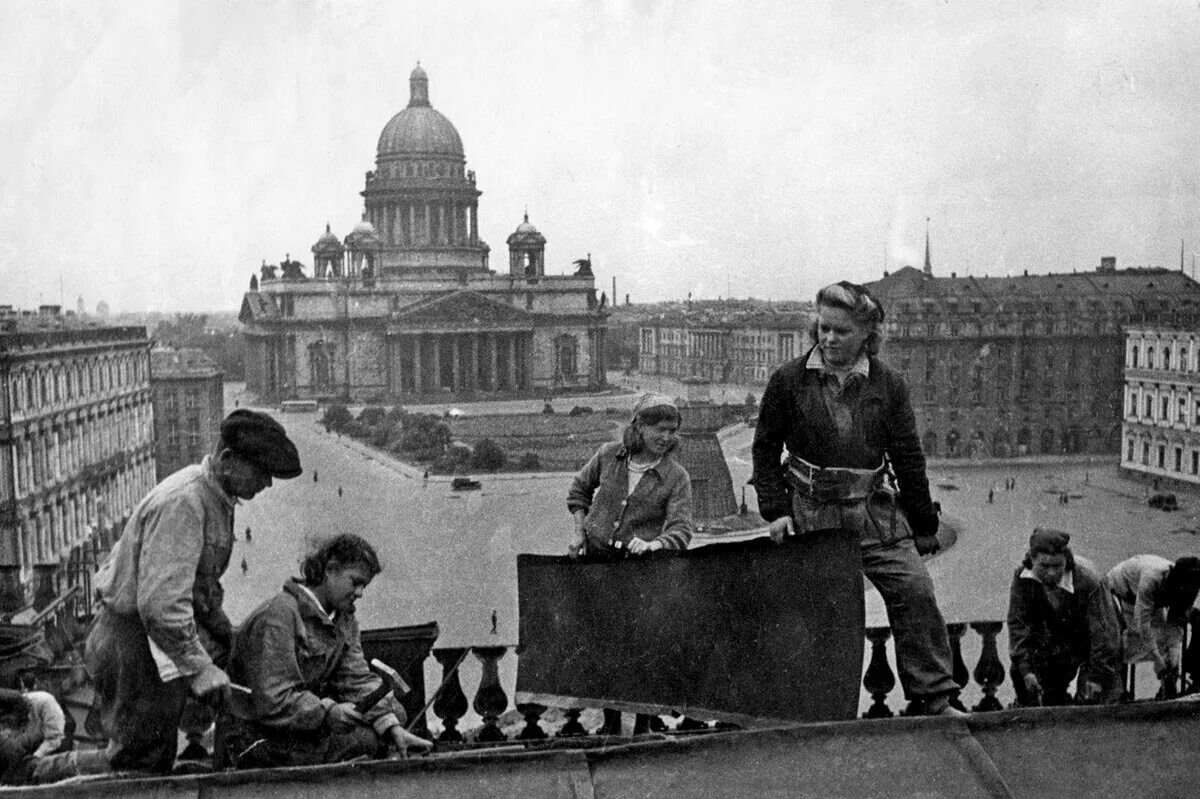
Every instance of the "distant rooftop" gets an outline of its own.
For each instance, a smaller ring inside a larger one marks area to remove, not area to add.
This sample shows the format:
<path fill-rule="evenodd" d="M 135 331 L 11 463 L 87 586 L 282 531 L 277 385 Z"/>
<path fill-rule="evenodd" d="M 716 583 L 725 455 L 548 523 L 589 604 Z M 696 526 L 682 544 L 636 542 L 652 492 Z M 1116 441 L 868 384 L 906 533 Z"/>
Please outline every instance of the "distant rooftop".
<path fill-rule="evenodd" d="M 151 380 L 218 377 L 223 374 L 215 362 L 202 350 L 193 348 L 177 348 L 157 347 L 151 351 Z"/>

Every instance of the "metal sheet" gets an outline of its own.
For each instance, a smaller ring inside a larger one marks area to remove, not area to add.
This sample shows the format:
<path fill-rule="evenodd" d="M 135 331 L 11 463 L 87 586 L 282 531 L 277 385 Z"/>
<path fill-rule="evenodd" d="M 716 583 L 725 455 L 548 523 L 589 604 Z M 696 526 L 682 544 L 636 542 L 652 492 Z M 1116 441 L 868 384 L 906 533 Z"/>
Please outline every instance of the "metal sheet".
<path fill-rule="evenodd" d="M 765 720 L 835 720 L 855 717 L 863 652 L 864 602 L 858 540 L 844 534 L 829 532 L 794 538 L 778 546 L 766 539 L 700 548 L 680 554 L 660 553 L 613 562 L 573 561 L 566 557 L 523 555 L 518 557 L 520 643 L 516 700 L 565 707 L 601 706 L 655 713 L 674 710 L 691 716 L 750 724 Z"/>

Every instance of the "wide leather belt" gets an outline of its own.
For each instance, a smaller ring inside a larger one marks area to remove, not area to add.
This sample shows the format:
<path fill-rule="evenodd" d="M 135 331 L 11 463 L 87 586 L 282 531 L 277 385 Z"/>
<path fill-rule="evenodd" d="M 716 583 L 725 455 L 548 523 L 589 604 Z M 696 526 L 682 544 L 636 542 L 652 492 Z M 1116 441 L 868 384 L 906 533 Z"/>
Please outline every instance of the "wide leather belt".
<path fill-rule="evenodd" d="M 788 463 L 789 481 L 796 492 L 817 502 L 844 502 L 864 499 L 880 486 L 886 472 L 886 463 L 875 469 L 825 468 L 816 466 L 801 458 L 791 456 Z"/>

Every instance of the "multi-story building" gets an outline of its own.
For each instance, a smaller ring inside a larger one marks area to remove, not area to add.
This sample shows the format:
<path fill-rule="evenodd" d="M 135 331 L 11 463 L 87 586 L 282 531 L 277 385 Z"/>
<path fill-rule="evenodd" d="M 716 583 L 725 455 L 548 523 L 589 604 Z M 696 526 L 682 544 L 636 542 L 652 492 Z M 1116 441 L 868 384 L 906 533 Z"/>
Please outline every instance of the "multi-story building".
<path fill-rule="evenodd" d="M 1172 479 L 1195 484 L 1200 483 L 1200 320 L 1194 319 L 1131 326 L 1126 330 L 1124 420 L 1122 434 L 1124 444 L 1121 461 L 1122 470 L 1133 475 Z"/>
<path fill-rule="evenodd" d="M 80 585 L 86 602 L 98 555 L 108 550 L 118 536 L 131 510 L 155 482 L 149 343 L 144 327 L 82 327 L 57 306 L 45 306 L 36 314 L 13 314 L 10 308 L 0 309 L 0 602 L 0 614 L 11 614 L 29 606 L 40 609 L 68 590 Z"/>
<path fill-rule="evenodd" d="M 1200 308 L 1200 285 L 1180 271 L 1151 268 L 1117 270 L 1115 258 L 1105 257 L 1097 271 L 1003 277 L 935 277 L 930 269 L 903 268 L 867 286 L 887 308 L 885 359 L 905 373 L 926 454 L 936 457 L 1004 457 L 1024 454 L 1117 452 L 1122 436 L 1123 376 L 1126 328 L 1135 321 Z"/>
<path fill-rule="evenodd" d="M 204 456 L 215 449 L 220 435 L 220 426 L 224 416 L 223 374 L 214 361 L 201 350 L 190 348 L 156 348 L 150 352 L 151 366 L 150 382 L 153 393 L 156 468 L 158 481 L 187 465 L 200 462 Z"/>
<path fill-rule="evenodd" d="M 701 377 L 711 381 L 757 385 L 765 384 L 771 373 L 780 365 L 803 353 L 810 344 L 811 313 L 796 307 L 780 310 L 717 302 L 669 308 L 659 313 L 643 315 L 637 322 L 639 333 L 639 364 L 641 373 L 677 377 Z"/>
<path fill-rule="evenodd" d="M 508 238 L 509 260 L 506 274 L 488 269 L 489 246 L 479 237 L 477 177 L 467 169 L 462 142 L 453 124 L 430 104 L 428 74 L 419 66 L 410 74 L 410 103 L 387 123 L 378 140 L 375 169 L 366 174 L 363 219 L 342 242 L 328 227 L 315 244 L 312 276 L 305 275 L 302 263 L 286 259 L 279 274 L 266 264 L 245 296 L 239 318 L 245 326 L 247 388 L 262 399 L 313 398 L 431 401 L 443 398 L 538 394 L 557 389 L 600 388 L 606 383 L 604 355 L 607 310 L 598 302 L 589 258 L 576 260 L 571 274 L 546 274 L 545 237 L 525 218 Z"/>

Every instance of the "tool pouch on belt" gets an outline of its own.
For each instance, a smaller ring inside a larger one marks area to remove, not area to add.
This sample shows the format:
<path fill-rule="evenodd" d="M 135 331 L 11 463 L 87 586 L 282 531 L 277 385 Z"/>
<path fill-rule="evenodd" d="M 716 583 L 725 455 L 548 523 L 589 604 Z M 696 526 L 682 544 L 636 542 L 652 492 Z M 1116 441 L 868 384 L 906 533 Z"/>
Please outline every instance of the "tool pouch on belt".
<path fill-rule="evenodd" d="M 860 540 L 890 543 L 913 535 L 911 527 L 898 502 L 898 492 L 891 483 L 890 472 L 886 463 L 877 470 L 821 469 L 796 458 L 788 470 L 788 480 L 792 488 L 792 511 L 797 534 L 819 530 L 841 528 L 857 534 Z"/>

